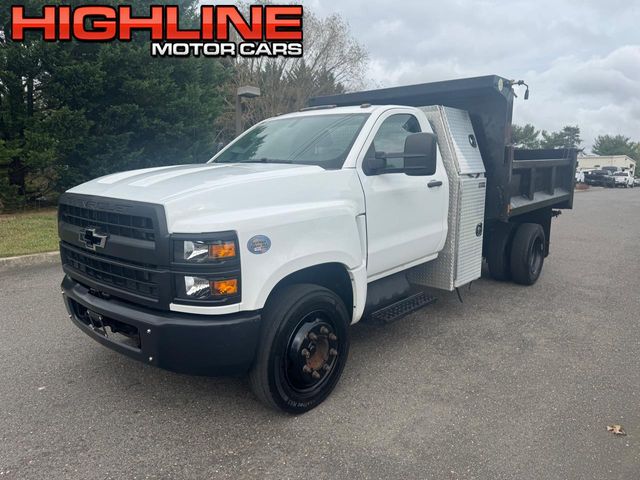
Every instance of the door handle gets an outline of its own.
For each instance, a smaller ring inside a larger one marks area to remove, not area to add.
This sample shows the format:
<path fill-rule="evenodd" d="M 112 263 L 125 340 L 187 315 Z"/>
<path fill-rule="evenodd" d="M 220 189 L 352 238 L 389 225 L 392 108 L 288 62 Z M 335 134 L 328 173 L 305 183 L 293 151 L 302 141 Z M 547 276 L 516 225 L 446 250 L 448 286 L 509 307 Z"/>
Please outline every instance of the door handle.
<path fill-rule="evenodd" d="M 432 188 L 442 186 L 444 182 L 436 180 L 432 180 L 427 184 L 428 188 Z"/>

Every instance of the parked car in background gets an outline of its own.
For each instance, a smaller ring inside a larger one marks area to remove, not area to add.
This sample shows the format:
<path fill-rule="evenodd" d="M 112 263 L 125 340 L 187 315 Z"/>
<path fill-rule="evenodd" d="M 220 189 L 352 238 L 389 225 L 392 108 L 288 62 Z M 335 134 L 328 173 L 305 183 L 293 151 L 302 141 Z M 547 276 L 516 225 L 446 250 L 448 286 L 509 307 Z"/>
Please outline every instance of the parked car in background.
<path fill-rule="evenodd" d="M 607 188 L 616 188 L 616 183 L 615 178 L 614 176 L 610 174 L 611 175 L 606 175 L 602 180 L 603 186 Z"/>
<path fill-rule="evenodd" d="M 617 187 L 632 188 L 634 187 L 634 178 L 630 171 L 626 171 L 624 172 L 616 172 L 611 175 L 611 177 L 613 180 L 613 187 Z"/>
<path fill-rule="evenodd" d="M 640 177 L 634 179 L 634 186 L 640 186 Z"/>
<path fill-rule="evenodd" d="M 606 186 L 608 182 L 607 177 L 609 177 L 609 170 L 600 169 L 602 170 L 594 170 L 590 172 L 585 173 L 585 183 L 591 186 Z"/>
<path fill-rule="evenodd" d="M 610 174 L 614 174 L 613 173 L 622 171 L 622 168 L 621 168 L 617 166 L 604 166 L 600 169 L 606 171 Z"/>

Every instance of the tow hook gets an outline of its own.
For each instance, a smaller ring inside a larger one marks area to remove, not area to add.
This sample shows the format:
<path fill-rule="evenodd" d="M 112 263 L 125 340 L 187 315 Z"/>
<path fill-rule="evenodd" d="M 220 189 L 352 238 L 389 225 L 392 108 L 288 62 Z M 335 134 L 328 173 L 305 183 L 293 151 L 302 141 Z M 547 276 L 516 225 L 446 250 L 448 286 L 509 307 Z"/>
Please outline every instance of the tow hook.
<path fill-rule="evenodd" d="M 104 336 L 104 337 L 108 337 L 108 336 L 103 320 L 104 320 L 102 315 L 87 309 L 87 315 L 91 324 L 92 330 Z"/>

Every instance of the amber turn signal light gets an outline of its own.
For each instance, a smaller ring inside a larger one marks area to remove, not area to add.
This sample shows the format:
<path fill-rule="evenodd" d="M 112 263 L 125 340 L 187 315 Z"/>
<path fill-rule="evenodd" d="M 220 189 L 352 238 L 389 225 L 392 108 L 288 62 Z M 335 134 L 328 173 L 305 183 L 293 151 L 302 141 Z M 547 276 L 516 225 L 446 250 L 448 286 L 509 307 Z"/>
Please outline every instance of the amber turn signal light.
<path fill-rule="evenodd" d="M 235 242 L 231 241 L 224 241 L 219 243 L 209 245 L 209 257 L 215 259 L 235 257 L 236 255 L 236 247 Z"/>
<path fill-rule="evenodd" d="M 229 279 L 227 280 L 222 280 L 210 281 L 210 286 L 212 295 L 220 296 L 224 296 L 233 295 L 238 293 L 238 283 L 237 279 Z"/>

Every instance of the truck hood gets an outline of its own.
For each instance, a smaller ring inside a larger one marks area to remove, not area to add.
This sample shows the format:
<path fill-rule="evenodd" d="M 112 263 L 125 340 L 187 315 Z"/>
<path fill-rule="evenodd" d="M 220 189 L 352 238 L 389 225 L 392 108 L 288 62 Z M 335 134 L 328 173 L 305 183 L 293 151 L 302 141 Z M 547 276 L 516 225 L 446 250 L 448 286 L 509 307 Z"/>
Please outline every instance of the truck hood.
<path fill-rule="evenodd" d="M 355 169 L 325 170 L 317 166 L 279 164 L 235 163 L 231 164 L 204 164 L 161 167 L 122 172 L 98 178 L 73 188 L 68 193 L 92 195 L 109 198 L 158 204 L 164 206 L 169 232 L 205 232 L 236 229 L 239 223 L 248 222 L 275 215 L 286 215 L 286 211 L 298 210 L 305 207 L 326 208 L 337 203 L 354 210 L 355 215 L 364 212 L 364 201 Z"/>
<path fill-rule="evenodd" d="M 71 189 L 70 193 L 88 193 L 100 196 L 153 203 L 165 205 L 175 199 L 205 191 L 211 192 L 233 185 L 245 185 L 252 182 L 269 180 L 275 178 L 287 178 L 322 171 L 320 167 L 312 166 L 277 164 L 233 163 L 235 164 L 197 164 L 169 166 L 129 171 L 113 174 L 98 178 Z"/>

